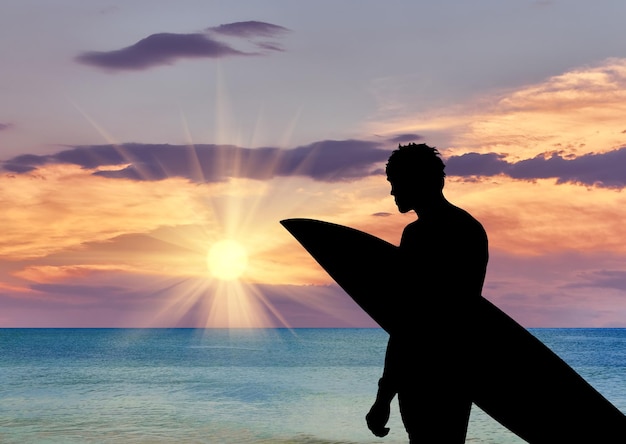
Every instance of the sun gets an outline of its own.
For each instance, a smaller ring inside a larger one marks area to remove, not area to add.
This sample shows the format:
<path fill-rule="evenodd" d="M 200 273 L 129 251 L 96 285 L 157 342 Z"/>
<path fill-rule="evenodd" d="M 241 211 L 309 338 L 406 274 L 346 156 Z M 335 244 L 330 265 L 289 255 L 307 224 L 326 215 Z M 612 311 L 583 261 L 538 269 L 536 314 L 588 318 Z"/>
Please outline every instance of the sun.
<path fill-rule="evenodd" d="M 210 274 L 214 277 L 223 280 L 233 280 L 239 278 L 246 270 L 248 263 L 248 255 L 246 249 L 237 241 L 230 239 L 225 239 L 217 242 L 210 247 L 207 256 L 207 264 Z"/>

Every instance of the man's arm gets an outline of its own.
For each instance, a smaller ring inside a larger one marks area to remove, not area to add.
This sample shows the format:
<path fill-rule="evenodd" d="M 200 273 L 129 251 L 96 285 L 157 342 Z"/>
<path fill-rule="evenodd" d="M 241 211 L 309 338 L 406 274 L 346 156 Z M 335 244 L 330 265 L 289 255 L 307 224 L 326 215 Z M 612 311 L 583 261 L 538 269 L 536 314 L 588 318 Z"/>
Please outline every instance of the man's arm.
<path fill-rule="evenodd" d="M 370 410 L 366 416 L 366 420 L 368 427 L 375 436 L 382 437 L 386 436 L 390 429 L 386 427 L 390 414 L 390 405 L 397 392 L 397 386 L 399 367 L 398 356 L 398 352 L 396 342 L 390 337 L 387 348 L 385 359 L 385 365 L 383 374 L 379 381 L 376 399 Z"/>

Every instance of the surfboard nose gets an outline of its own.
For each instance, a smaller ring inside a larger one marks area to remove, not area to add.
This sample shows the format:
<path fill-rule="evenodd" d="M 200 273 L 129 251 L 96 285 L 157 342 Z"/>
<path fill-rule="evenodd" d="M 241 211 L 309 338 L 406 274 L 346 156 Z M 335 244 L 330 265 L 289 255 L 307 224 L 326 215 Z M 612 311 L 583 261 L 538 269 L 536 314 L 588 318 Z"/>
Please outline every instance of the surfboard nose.
<path fill-rule="evenodd" d="M 292 234 L 296 239 L 300 240 L 301 238 L 307 230 L 306 226 L 307 227 L 311 225 L 312 219 L 302 218 L 292 218 L 288 219 L 280 220 L 280 224 Z"/>
<path fill-rule="evenodd" d="M 285 219 L 280 221 L 280 224 L 288 230 L 295 224 L 293 223 L 297 223 L 298 219 L 293 219 Z"/>

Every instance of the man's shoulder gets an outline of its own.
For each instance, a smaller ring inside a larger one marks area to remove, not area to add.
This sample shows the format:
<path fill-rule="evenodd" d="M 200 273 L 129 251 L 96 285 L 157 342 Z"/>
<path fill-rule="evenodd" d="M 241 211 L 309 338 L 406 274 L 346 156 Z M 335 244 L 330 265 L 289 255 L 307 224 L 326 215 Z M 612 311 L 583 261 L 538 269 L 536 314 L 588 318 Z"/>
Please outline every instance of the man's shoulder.
<path fill-rule="evenodd" d="M 451 213 L 449 218 L 447 218 L 449 221 L 460 224 L 466 224 L 472 226 L 483 228 L 481 223 L 471 214 L 466 210 L 451 204 L 450 211 Z"/>
<path fill-rule="evenodd" d="M 441 216 L 437 222 L 438 228 L 438 232 L 444 234 L 445 232 L 445 237 L 451 241 L 455 242 L 462 238 L 466 242 L 472 240 L 479 242 L 487 242 L 487 236 L 486 231 L 481 223 L 471 214 L 466 210 L 451 204 Z"/>
<path fill-rule="evenodd" d="M 418 219 L 406 225 L 403 230 L 403 235 L 409 235 L 412 233 L 418 232 L 421 228 L 421 224 L 419 219 Z"/>
<path fill-rule="evenodd" d="M 422 237 L 427 234 L 430 236 L 441 236 L 450 237 L 450 235 L 470 236 L 475 237 L 475 236 L 486 237 L 486 232 L 482 224 L 466 210 L 451 204 L 443 210 L 439 212 L 434 216 L 414 221 L 405 226 L 403 233 L 403 237 L 408 239 L 418 236 Z"/>

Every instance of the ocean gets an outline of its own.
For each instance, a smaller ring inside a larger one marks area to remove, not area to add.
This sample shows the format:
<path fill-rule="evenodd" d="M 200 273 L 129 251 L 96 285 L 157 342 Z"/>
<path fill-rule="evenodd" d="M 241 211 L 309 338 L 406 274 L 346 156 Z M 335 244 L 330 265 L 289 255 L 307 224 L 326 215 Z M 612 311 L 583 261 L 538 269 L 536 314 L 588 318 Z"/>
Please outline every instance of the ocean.
<path fill-rule="evenodd" d="M 386 438 L 376 438 L 367 430 L 364 418 L 374 398 L 383 363 L 387 335 L 381 329 L 208 329 L 0 329 L 0 443 L 113 443 L 278 443 L 336 444 L 361 443 L 407 443 L 395 400 L 390 422 L 391 432 Z M 532 333 L 549 346 L 622 411 L 626 412 L 626 329 L 531 329 Z M 473 405 L 467 439 L 468 443 L 524 443 Z"/>

